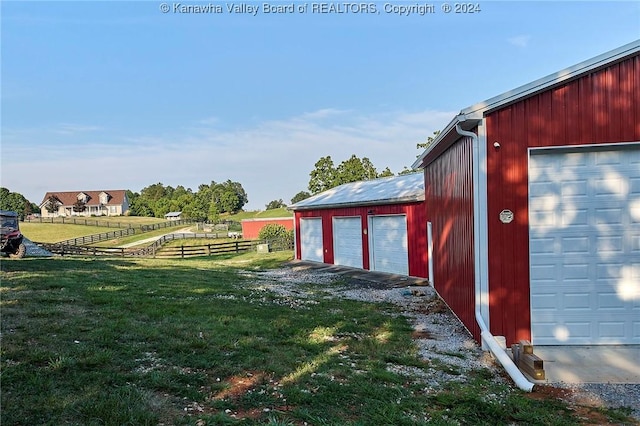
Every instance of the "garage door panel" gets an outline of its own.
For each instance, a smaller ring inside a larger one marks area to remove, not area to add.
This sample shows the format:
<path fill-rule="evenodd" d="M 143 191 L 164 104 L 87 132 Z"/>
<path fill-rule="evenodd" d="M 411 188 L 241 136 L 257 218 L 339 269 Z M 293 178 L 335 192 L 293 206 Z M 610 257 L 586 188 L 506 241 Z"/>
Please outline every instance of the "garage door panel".
<path fill-rule="evenodd" d="M 408 275 L 408 254 L 407 231 L 406 216 L 402 215 L 394 215 L 390 216 L 371 216 L 369 224 L 371 269 L 377 271 Z"/>
<path fill-rule="evenodd" d="M 363 267 L 362 230 L 361 221 L 361 217 L 349 217 L 341 218 L 335 217 L 333 222 L 334 264 L 339 265 L 361 268 Z"/>
<path fill-rule="evenodd" d="M 320 262 L 324 262 L 323 238 L 322 233 L 322 218 L 304 218 L 300 220 L 301 242 L 301 259 L 306 260 Z"/>
<path fill-rule="evenodd" d="M 530 190 L 529 194 L 531 305 L 532 339 L 535 344 L 639 344 L 640 338 L 637 328 L 639 310 L 635 307 L 640 303 L 640 180 L 640 148 L 636 146 L 606 151 L 601 149 L 568 153 L 559 151 L 530 155 Z"/>

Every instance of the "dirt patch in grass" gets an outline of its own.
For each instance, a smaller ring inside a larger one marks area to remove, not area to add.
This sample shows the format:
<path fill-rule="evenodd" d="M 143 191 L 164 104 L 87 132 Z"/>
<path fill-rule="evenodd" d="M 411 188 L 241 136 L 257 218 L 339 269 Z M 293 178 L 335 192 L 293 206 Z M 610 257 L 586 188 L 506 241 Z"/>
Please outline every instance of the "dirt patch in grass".
<path fill-rule="evenodd" d="M 214 395 L 212 399 L 217 400 L 231 399 L 236 400 L 245 394 L 250 390 L 255 388 L 262 383 L 267 374 L 260 372 L 252 372 L 250 373 L 246 373 L 241 376 L 233 376 L 226 381 L 227 387 L 223 390 L 215 395 Z"/>
<path fill-rule="evenodd" d="M 427 331 L 422 331 L 416 330 L 412 332 L 412 338 L 415 339 L 433 339 L 433 337 L 431 333 Z"/>
<path fill-rule="evenodd" d="M 536 385 L 533 392 L 525 394 L 527 398 L 538 401 L 551 400 L 558 400 L 564 402 L 576 415 L 585 424 L 608 425 L 616 425 L 620 423 L 610 421 L 599 409 L 603 407 L 595 405 L 592 401 L 585 398 L 583 394 L 570 389 L 561 388 L 548 385 Z"/>

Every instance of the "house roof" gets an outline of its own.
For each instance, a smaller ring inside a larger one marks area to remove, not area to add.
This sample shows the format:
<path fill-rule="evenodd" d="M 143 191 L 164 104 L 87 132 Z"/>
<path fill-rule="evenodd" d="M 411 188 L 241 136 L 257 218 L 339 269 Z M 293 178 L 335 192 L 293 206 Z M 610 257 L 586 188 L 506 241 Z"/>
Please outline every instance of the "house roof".
<path fill-rule="evenodd" d="M 344 184 L 320 193 L 289 206 L 288 210 L 309 210 L 313 209 L 358 206 L 388 204 L 397 204 L 405 202 L 416 202 L 424 200 L 424 178 L 422 173 L 415 173 L 411 174 L 375 179 Z"/>
<path fill-rule="evenodd" d="M 105 193 L 109 195 L 106 205 L 123 205 L 126 195 L 126 190 L 98 190 L 96 191 L 76 191 L 54 192 L 47 192 L 44 196 L 40 206 L 41 208 L 51 196 L 55 196 L 62 204 L 64 206 L 71 206 L 78 201 L 78 194 L 86 194 L 88 198 L 86 206 L 100 205 L 100 194 Z"/>
<path fill-rule="evenodd" d="M 182 212 L 180 211 L 176 211 L 178 212 L 168 212 L 168 213 L 163 216 L 165 217 L 178 217 L 180 216 Z"/>
<path fill-rule="evenodd" d="M 464 130 L 471 130 L 489 113 L 503 107 L 580 77 L 597 69 L 610 65 L 640 52 L 640 39 L 623 46 L 537 80 L 463 109 L 451 121 L 440 133 L 431 144 L 418 158 L 411 167 L 415 168 L 424 167 L 425 158 L 441 143 L 450 143 L 462 137 L 456 131 L 457 124 Z"/>

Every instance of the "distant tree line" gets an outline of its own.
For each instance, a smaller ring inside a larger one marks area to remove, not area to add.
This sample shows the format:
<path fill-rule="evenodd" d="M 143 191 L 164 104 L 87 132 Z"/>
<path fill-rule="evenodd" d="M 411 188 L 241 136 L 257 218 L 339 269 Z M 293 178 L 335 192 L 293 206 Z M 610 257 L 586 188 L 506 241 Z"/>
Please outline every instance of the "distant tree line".
<path fill-rule="evenodd" d="M 218 221 L 220 213 L 235 213 L 241 210 L 248 201 L 247 194 L 240 183 L 228 180 L 219 184 L 213 181 L 209 184 L 201 184 L 195 192 L 191 189 L 180 185 L 175 188 L 158 183 L 145 187 L 138 193 L 127 191 L 130 204 L 130 215 L 137 216 L 164 217 L 168 212 L 178 211 L 182 212 L 182 217 L 197 220 Z"/>

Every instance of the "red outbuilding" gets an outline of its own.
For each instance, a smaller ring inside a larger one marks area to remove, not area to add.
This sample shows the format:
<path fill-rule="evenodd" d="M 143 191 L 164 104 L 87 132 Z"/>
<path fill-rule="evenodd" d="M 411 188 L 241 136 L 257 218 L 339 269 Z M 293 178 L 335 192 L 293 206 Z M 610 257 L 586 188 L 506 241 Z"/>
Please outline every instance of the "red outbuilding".
<path fill-rule="evenodd" d="M 413 165 L 424 170 L 426 220 L 432 228 L 433 273 L 430 279 L 439 293 L 478 341 L 482 331 L 506 337 L 507 345 L 526 338 L 536 345 L 640 344 L 640 40 L 465 109 L 451 121 Z M 332 259 L 325 252 L 325 262 Z"/>
<path fill-rule="evenodd" d="M 418 277 L 427 278 L 426 223 L 424 205 L 424 181 L 421 173 L 404 175 L 344 184 L 313 196 L 288 207 L 294 211 L 295 231 L 295 258 L 299 259 Z"/>
<path fill-rule="evenodd" d="M 259 234 L 261 229 L 265 226 L 269 224 L 275 224 L 284 226 L 288 230 L 293 230 L 293 217 L 281 217 L 279 218 L 264 218 L 246 219 L 241 221 L 242 231 L 242 237 L 245 239 L 258 239 Z"/>

